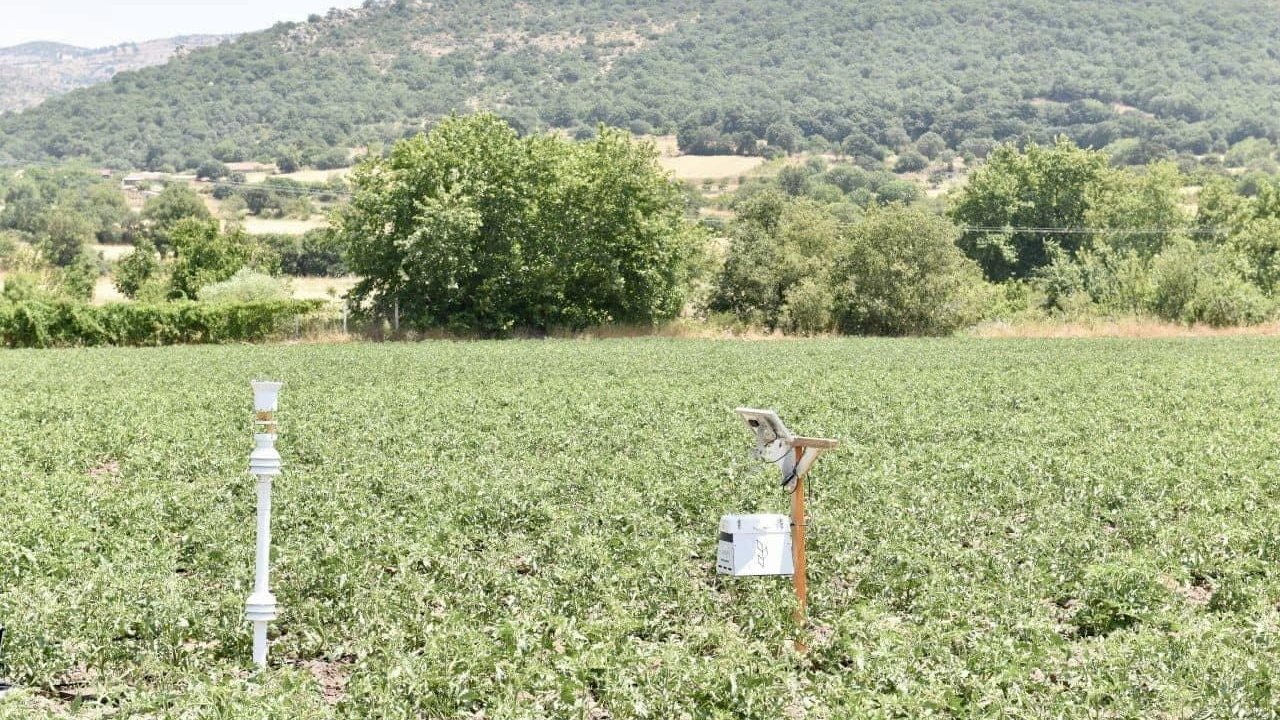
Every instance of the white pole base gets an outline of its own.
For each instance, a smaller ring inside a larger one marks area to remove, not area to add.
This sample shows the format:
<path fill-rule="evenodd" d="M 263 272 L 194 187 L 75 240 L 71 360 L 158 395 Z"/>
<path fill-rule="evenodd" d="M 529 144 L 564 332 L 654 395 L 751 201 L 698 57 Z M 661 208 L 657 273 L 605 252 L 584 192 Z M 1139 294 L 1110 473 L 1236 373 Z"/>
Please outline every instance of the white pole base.
<path fill-rule="evenodd" d="M 268 623 L 265 621 L 255 621 L 253 624 L 253 661 L 257 666 L 265 668 L 267 664 L 267 658 L 268 644 L 267 635 Z"/>

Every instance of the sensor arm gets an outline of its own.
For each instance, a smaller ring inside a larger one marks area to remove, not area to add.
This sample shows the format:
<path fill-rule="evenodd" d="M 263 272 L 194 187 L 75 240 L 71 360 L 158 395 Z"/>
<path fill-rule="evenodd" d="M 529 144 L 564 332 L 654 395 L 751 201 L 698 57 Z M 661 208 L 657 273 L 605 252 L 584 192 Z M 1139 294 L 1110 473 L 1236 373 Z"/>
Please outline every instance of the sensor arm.
<path fill-rule="evenodd" d="M 839 446 L 839 441 L 834 439 L 796 436 L 790 442 L 792 447 L 821 449 L 819 450 L 833 449 Z"/>

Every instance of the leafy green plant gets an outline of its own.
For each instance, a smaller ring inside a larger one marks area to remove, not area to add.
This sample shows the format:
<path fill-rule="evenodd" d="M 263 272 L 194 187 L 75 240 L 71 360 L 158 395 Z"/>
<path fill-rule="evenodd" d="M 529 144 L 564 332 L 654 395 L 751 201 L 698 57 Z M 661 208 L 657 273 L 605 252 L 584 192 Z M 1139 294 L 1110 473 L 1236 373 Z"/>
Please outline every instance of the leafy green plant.
<path fill-rule="evenodd" d="M 1102 635 L 1128 628 L 1140 623 L 1153 621 L 1172 599 L 1172 593 L 1160 580 L 1157 568 L 1145 559 L 1140 557 L 1127 558 L 1094 564 L 1085 567 L 1079 581 L 1077 607 L 1072 618 L 1080 634 L 1087 636 Z"/>
<path fill-rule="evenodd" d="M 833 273 L 838 323 L 842 331 L 852 334 L 921 335 L 945 334 L 975 322 L 981 315 L 987 289 L 976 264 L 966 258 L 954 244 L 959 233 L 946 219 L 919 209 L 895 206 L 872 212 L 850 231 L 837 259 Z"/>

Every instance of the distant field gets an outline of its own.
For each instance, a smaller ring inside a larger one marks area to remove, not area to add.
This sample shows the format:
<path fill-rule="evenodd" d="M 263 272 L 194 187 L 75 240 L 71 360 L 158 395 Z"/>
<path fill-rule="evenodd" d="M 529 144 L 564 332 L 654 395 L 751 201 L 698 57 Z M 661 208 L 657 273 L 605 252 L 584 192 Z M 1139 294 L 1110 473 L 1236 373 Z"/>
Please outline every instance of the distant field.
<path fill-rule="evenodd" d="M 267 234 L 301 235 L 310 230 L 325 227 L 328 222 L 322 218 L 316 218 L 305 220 L 281 219 L 265 219 L 252 216 L 247 216 L 244 220 L 244 227 L 246 232 L 252 235 Z"/>
<path fill-rule="evenodd" d="M 4 658 L 11 679 L 27 687 L 0 701 L 0 717 L 239 718 L 811 718 L 1274 718 L 1280 650 L 1280 452 L 1276 449 L 1280 340 L 1235 338 L 1178 340 L 898 340 L 716 341 L 670 340 L 451 342 L 0 352 L 0 519 L 0 615 L 8 629 Z M 815 468 L 810 553 L 812 615 L 807 656 L 792 653 L 791 590 L 783 579 L 729 580 L 714 574 L 718 519 L 723 513 L 781 511 L 788 504 L 774 470 L 747 458 L 748 435 L 731 408 L 742 404 L 776 407 L 793 430 L 845 442 Z M 273 588 L 282 606 L 268 672 L 251 675 L 244 603 L 252 579 L 254 491 L 245 469 L 251 439 L 249 378 L 284 379 L 280 413 L 285 474 L 276 481 Z"/>
<path fill-rule="evenodd" d="M 689 155 L 673 157 L 662 156 L 659 161 L 664 168 L 673 172 L 679 180 L 693 180 L 735 178 L 752 170 L 763 164 L 763 158 L 731 155 L 715 156 L 700 156 Z"/>
<path fill-rule="evenodd" d="M 321 170 L 304 170 L 272 176 L 296 181 L 313 183 L 318 182 L 325 182 L 335 177 L 342 178 L 350 174 L 352 168 L 337 168 L 339 169 Z"/>
<path fill-rule="evenodd" d="M 334 177 L 344 178 L 350 173 L 352 168 L 337 168 L 328 170 L 302 170 L 291 173 L 282 173 L 276 174 L 260 171 L 253 171 L 245 173 L 246 182 L 253 183 L 260 183 L 270 178 L 281 178 L 310 183 L 325 182 Z"/>
<path fill-rule="evenodd" d="M 99 253 L 108 261 L 115 261 L 133 252 L 134 248 L 132 245 L 120 245 L 96 244 L 91 246 L 93 251 Z"/>
<path fill-rule="evenodd" d="M 344 277 L 293 277 L 289 279 L 294 289 L 294 297 L 298 299 L 328 299 L 334 297 L 339 298 L 354 286 L 359 278 L 353 276 Z M 336 294 L 330 294 L 331 289 Z"/>

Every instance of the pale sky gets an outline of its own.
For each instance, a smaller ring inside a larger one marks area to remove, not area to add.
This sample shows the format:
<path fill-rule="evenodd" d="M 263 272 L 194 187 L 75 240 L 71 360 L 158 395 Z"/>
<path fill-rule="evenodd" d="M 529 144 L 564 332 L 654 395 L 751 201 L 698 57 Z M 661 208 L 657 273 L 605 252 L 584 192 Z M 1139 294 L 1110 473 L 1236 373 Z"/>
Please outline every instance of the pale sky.
<path fill-rule="evenodd" d="M 125 2 L 106 0 L 0 0 L 0 48 L 30 41 L 52 41 L 87 47 L 100 47 L 128 41 L 141 41 L 178 35 L 235 33 L 267 28 L 278 21 L 302 21 L 311 13 L 324 14 L 331 7 L 356 7 L 362 0 L 136 0 Z"/>

